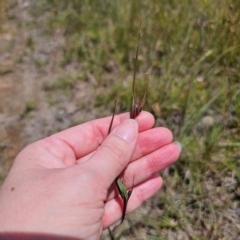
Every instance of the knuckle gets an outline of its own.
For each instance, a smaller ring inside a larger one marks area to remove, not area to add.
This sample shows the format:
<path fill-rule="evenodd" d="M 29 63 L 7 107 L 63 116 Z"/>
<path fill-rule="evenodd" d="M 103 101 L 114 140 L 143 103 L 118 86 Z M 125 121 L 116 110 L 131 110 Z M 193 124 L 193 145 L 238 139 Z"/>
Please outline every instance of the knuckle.
<path fill-rule="evenodd" d="M 117 159 L 124 158 L 126 157 L 128 152 L 127 149 L 128 149 L 125 143 L 126 142 L 121 141 L 117 142 L 114 144 L 112 142 L 108 141 L 106 142 L 105 142 L 102 150 L 106 152 L 106 154 L 110 155 L 112 158 Z"/>

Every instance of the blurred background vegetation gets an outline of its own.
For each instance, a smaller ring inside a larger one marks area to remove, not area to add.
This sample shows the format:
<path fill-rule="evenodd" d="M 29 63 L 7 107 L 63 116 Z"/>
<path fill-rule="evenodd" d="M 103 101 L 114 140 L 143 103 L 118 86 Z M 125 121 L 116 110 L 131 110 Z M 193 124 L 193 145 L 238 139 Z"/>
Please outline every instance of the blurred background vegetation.
<path fill-rule="evenodd" d="M 8 7 L 5 21 L 9 24 L 15 24 L 23 32 L 24 50 L 14 61 L 14 67 L 29 63 L 40 75 L 39 80 L 31 78 L 31 84 L 36 84 L 34 96 L 27 99 L 21 109 L 20 119 L 24 123 L 25 141 L 23 145 L 52 133 L 94 118 L 110 115 L 116 97 L 126 90 L 131 89 L 134 61 L 140 22 L 142 35 L 139 54 L 138 85 L 145 86 L 141 77 L 146 72 L 150 74 L 149 91 L 145 108 L 155 116 L 156 122 L 155 127 L 164 126 L 172 130 L 176 141 L 182 142 L 183 150 L 178 162 L 161 173 L 165 182 L 161 191 L 140 209 L 133 213 L 115 235 L 115 239 L 237 239 L 240 235 L 240 79 L 240 1 L 236 0 L 196 1 L 158 0 L 114 0 L 42 0 L 37 2 L 25 1 L 11 1 Z M 121 97 L 121 101 L 118 112 L 129 111 L 130 94 L 126 94 Z M 35 126 L 36 138 L 30 137 L 29 122 Z M 55 113 L 49 121 L 44 118 L 43 107 L 50 114 Z M 48 131 L 42 133 L 40 127 L 48 125 Z M 42 120 L 36 131 L 36 122 Z M 103 239 L 108 239 L 108 234 L 104 233 Z M 3 27 L 2 33 L 6 32 Z"/>

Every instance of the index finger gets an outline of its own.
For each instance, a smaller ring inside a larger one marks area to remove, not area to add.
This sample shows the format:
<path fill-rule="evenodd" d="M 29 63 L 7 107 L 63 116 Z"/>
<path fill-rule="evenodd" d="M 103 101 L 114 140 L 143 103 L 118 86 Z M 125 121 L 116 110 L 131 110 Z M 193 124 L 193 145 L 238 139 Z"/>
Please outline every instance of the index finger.
<path fill-rule="evenodd" d="M 58 139 L 62 141 L 70 147 L 73 151 L 77 159 L 78 159 L 90 153 L 98 148 L 106 137 L 108 133 L 108 129 L 111 121 L 111 117 L 107 117 L 88 122 L 68 129 L 53 135 L 51 137 Z M 144 131 L 151 128 L 154 124 L 154 117 L 149 113 L 144 111 L 139 114 L 139 116 L 135 119 L 138 123 L 139 127 L 139 132 Z M 114 129 L 118 124 L 124 120 L 129 118 L 129 113 L 123 113 L 115 116 L 113 123 L 112 129 Z"/>

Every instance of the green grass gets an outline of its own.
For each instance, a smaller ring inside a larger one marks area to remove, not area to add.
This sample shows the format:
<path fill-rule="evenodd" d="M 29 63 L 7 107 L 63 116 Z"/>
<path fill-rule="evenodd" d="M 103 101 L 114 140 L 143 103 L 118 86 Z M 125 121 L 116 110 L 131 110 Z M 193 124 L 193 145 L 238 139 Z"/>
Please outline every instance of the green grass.
<path fill-rule="evenodd" d="M 142 24 L 142 37 L 140 45 L 138 79 L 146 72 L 150 72 L 149 92 L 145 109 L 153 113 L 156 119 L 156 126 L 164 126 L 170 128 L 173 132 L 175 140 L 179 140 L 184 147 L 179 161 L 162 174 L 166 184 L 156 199 L 157 205 L 152 207 L 153 211 L 157 209 L 162 212 L 157 216 L 145 216 L 146 221 L 140 221 L 137 226 L 133 219 L 133 228 L 130 232 L 118 233 L 129 238 L 136 237 L 136 229 L 152 229 L 145 232 L 144 239 L 167 239 L 177 233 L 189 239 L 236 239 L 237 229 L 232 219 L 229 224 L 228 211 L 239 205 L 239 196 L 240 170 L 239 154 L 240 148 L 237 144 L 240 140 L 240 96 L 239 79 L 240 59 L 240 1 L 220 0 L 216 1 L 164 0 L 160 1 L 154 0 L 150 1 L 104 0 L 99 1 L 89 0 L 74 0 L 70 1 L 56 0 L 45 0 L 40 3 L 43 12 L 47 13 L 48 24 L 45 28 L 45 32 L 50 35 L 57 29 L 63 29 L 66 40 L 63 50 L 62 68 L 76 61 L 81 63 L 81 71 L 84 76 L 86 72 L 91 72 L 95 76 L 98 86 L 105 88 L 108 93 L 104 92 L 95 96 L 95 106 L 100 112 L 103 107 L 111 109 L 117 96 L 126 90 L 131 89 L 131 79 L 140 21 Z M 45 86 L 46 91 L 62 90 L 72 88 L 74 83 L 67 79 L 62 79 L 57 82 Z M 130 98 L 128 93 L 121 97 L 119 112 L 128 110 Z M 228 226 L 231 230 L 227 233 L 223 226 Z M 139 80 L 140 85 L 144 85 L 144 80 Z M 33 44 L 28 43 L 29 47 Z"/>
<path fill-rule="evenodd" d="M 50 81 L 46 83 L 43 87 L 43 90 L 48 91 L 60 90 L 64 90 L 65 91 L 70 90 L 74 88 L 74 79 L 73 79 L 69 77 L 60 77 L 60 78 L 56 80 L 58 81 Z"/>
<path fill-rule="evenodd" d="M 35 101 L 31 101 L 26 103 L 25 108 L 21 115 L 20 116 L 22 120 L 22 118 L 31 117 L 29 118 L 33 117 L 31 115 L 32 111 L 33 113 L 36 109 L 37 111 L 37 103 Z"/>
<path fill-rule="evenodd" d="M 26 45 L 30 50 L 34 50 L 34 41 L 32 37 L 30 36 L 27 38 Z"/>

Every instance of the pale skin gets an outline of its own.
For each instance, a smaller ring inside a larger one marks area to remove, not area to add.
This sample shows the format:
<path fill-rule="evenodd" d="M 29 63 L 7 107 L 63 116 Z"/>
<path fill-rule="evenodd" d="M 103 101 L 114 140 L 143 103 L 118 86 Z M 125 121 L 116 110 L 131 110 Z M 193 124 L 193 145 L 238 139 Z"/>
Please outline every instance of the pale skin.
<path fill-rule="evenodd" d="M 0 190 L 0 233 L 18 232 L 40 234 L 48 234 L 94 240 L 99 239 L 103 230 L 118 221 L 122 216 L 122 206 L 114 182 L 115 178 L 126 168 L 124 175 L 124 183 L 127 188 L 131 189 L 134 175 L 134 189 L 127 206 L 127 213 L 131 212 L 156 193 L 162 185 L 162 178 L 156 173 L 174 163 L 178 159 L 180 152 L 179 145 L 172 143 L 172 134 L 167 128 L 157 128 L 151 129 L 154 124 L 154 117 L 149 112 L 143 112 L 134 120 L 123 121 L 129 118 L 129 113 L 122 114 L 115 117 L 111 134 L 107 136 L 108 129 L 111 117 L 96 120 L 71 128 L 29 145 L 19 153 L 7 177 Z"/>

